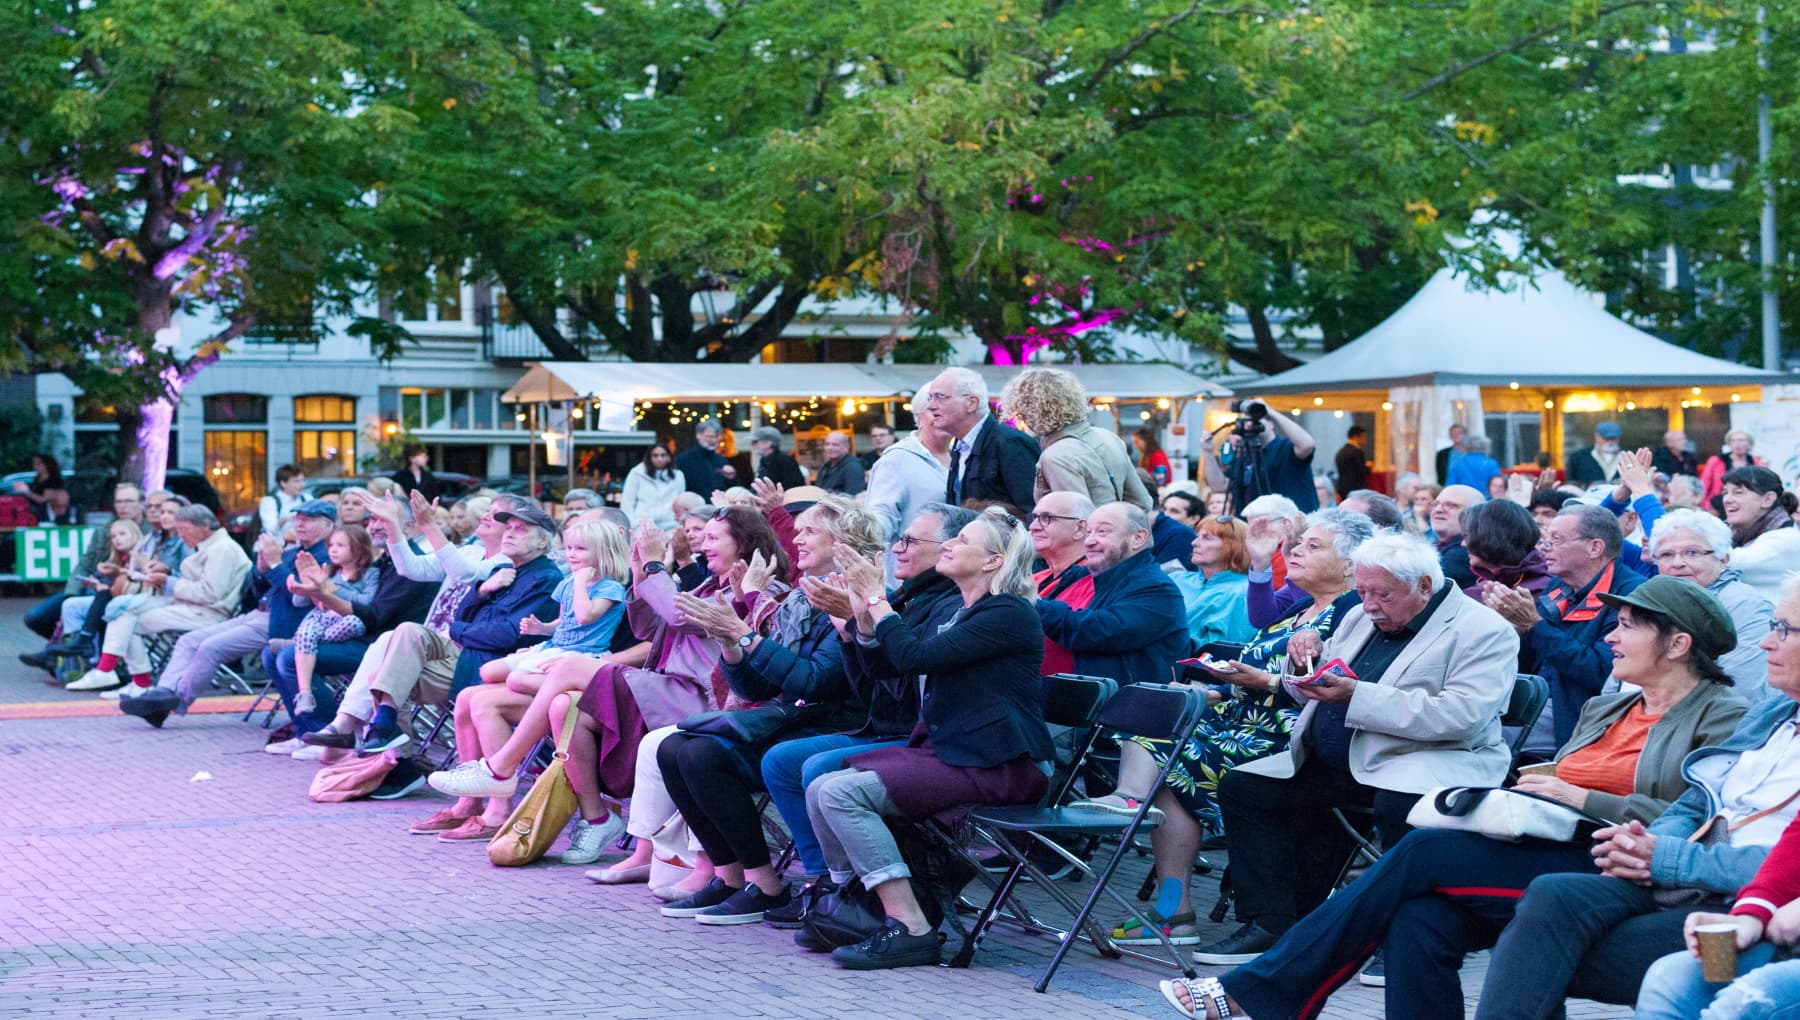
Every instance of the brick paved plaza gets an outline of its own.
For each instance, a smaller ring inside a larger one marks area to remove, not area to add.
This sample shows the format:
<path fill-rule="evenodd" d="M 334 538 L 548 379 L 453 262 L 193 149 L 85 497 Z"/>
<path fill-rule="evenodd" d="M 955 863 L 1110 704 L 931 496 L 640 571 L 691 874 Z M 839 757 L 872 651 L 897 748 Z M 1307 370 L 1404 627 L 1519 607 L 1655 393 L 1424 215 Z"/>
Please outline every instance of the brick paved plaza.
<path fill-rule="evenodd" d="M 161 732 L 125 716 L 0 720 L 0 770 L 8 785 L 0 815 L 0 1016 L 230 1017 L 721 1017 L 1173 1017 L 1154 987 L 1170 971 L 1073 952 L 1046 996 L 1031 990 L 1052 943 L 1001 927 L 967 971 L 927 968 L 855 975 L 792 947 L 789 934 L 755 926 L 712 928 L 660 917 L 642 886 L 602 888 L 554 862 L 512 872 L 488 866 L 481 845 L 446 845 L 404 830 L 444 802 L 431 793 L 388 803 L 314 804 L 304 796 L 312 765 L 261 753 L 265 732 L 231 713 L 173 719 Z M 26 601 L 0 599 L 0 711 L 26 703 L 86 705 L 95 698 L 47 687 L 14 656 L 34 644 L 18 620 Z M 1327 1017 L 1380 1017 L 1380 992 L 1351 985 L 1333 999 Z M 1628 1010 L 1572 1008 L 1572 1017 L 1624 1016 Z M 1119 882 L 1133 888 L 1146 867 L 1139 859 Z M 1464 977 L 1468 992 L 1479 990 L 1479 956 Z M 1216 883 L 1202 877 L 1195 892 L 1209 906 Z"/>

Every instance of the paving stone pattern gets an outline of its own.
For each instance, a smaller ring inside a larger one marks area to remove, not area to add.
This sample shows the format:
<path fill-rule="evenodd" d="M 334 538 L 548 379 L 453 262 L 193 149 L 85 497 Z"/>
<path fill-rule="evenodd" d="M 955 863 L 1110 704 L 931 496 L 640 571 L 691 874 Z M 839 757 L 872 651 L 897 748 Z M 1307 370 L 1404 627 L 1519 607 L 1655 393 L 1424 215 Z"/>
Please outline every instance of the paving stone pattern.
<path fill-rule="evenodd" d="M 1034 1017 L 1174 1017 L 1155 989 L 1171 971 L 1140 963 L 1102 960 L 1084 946 L 1074 949 L 1045 996 L 1031 989 L 1054 943 L 1001 926 L 966 971 L 929 968 L 857 974 L 793 948 L 789 934 L 755 926 L 714 928 L 660 917 L 642 886 L 605 888 L 584 881 L 579 869 L 548 863 L 511 871 L 488 866 L 481 845 L 448 845 L 405 833 L 406 826 L 446 803 L 432 794 L 389 803 L 314 804 L 304 797 L 313 766 L 260 752 L 265 732 L 228 714 L 173 719 L 161 732 L 125 716 L 0 722 L 0 773 L 8 781 L 0 805 L 0 1017 L 487 1017 Z M 91 699 L 48 687 L 13 657 L 36 643 L 16 620 L 27 601 L 0 600 L 0 702 Z M 1381 992 L 1351 984 L 1333 998 L 1324 1016 L 1342 1019 L 1382 1016 Z M 1616 1017 L 1629 1011 L 1578 1003 L 1571 1017 Z M 1116 881 L 1134 890 L 1148 862 L 1136 857 Z M 1481 956 L 1464 972 L 1467 992 L 1479 991 Z M 1217 885 L 1202 877 L 1195 887 L 1204 912 Z"/>

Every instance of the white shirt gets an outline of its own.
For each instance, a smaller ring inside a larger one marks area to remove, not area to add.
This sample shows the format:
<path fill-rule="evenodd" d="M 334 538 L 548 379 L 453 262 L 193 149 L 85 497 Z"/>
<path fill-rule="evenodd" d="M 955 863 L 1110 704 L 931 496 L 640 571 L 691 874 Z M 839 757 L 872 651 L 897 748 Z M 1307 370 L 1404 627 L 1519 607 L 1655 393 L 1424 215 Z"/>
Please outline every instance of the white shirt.
<path fill-rule="evenodd" d="M 1780 804 L 1800 789 L 1800 719 L 1781 724 L 1761 747 L 1745 751 L 1733 764 L 1720 788 L 1721 813 L 1727 825 Z M 1730 843 L 1741 846 L 1772 846 L 1793 818 L 1800 800 L 1731 832 Z"/>

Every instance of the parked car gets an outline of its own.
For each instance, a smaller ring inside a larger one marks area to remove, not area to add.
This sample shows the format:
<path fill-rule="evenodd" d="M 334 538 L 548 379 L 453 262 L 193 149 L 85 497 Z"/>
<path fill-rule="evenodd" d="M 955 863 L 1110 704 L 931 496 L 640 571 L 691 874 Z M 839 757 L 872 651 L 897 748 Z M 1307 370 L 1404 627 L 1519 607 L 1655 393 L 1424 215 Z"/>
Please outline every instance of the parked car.
<path fill-rule="evenodd" d="M 67 476 L 72 501 L 86 511 L 99 511 L 110 513 L 112 491 L 119 482 L 118 472 L 83 470 Z M 166 471 L 164 487 L 196 504 L 204 505 L 219 515 L 222 508 L 222 501 L 218 492 L 201 472 L 192 469 L 172 468 Z"/>

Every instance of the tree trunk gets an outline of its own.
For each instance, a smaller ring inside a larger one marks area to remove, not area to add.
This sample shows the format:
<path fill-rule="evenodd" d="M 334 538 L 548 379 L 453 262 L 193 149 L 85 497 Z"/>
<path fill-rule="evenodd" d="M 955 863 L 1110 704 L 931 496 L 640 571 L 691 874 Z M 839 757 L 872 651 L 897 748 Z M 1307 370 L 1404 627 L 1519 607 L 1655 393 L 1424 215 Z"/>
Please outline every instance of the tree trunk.
<path fill-rule="evenodd" d="M 1265 309 L 1260 304 L 1246 306 L 1245 311 L 1252 330 L 1255 346 L 1253 350 L 1234 345 L 1230 349 L 1233 358 L 1265 374 L 1273 375 L 1301 364 L 1290 357 L 1278 347 Z"/>
<path fill-rule="evenodd" d="M 163 396 L 140 407 L 134 416 L 121 416 L 121 434 L 129 436 L 128 452 L 120 475 L 121 479 L 135 478 L 146 492 L 165 487 L 170 435 L 176 405 L 185 380 L 172 370 L 162 373 L 162 381 L 168 389 Z M 133 288 L 138 310 L 138 329 L 145 336 L 162 341 L 172 325 L 173 311 L 168 285 L 145 272 Z"/>

